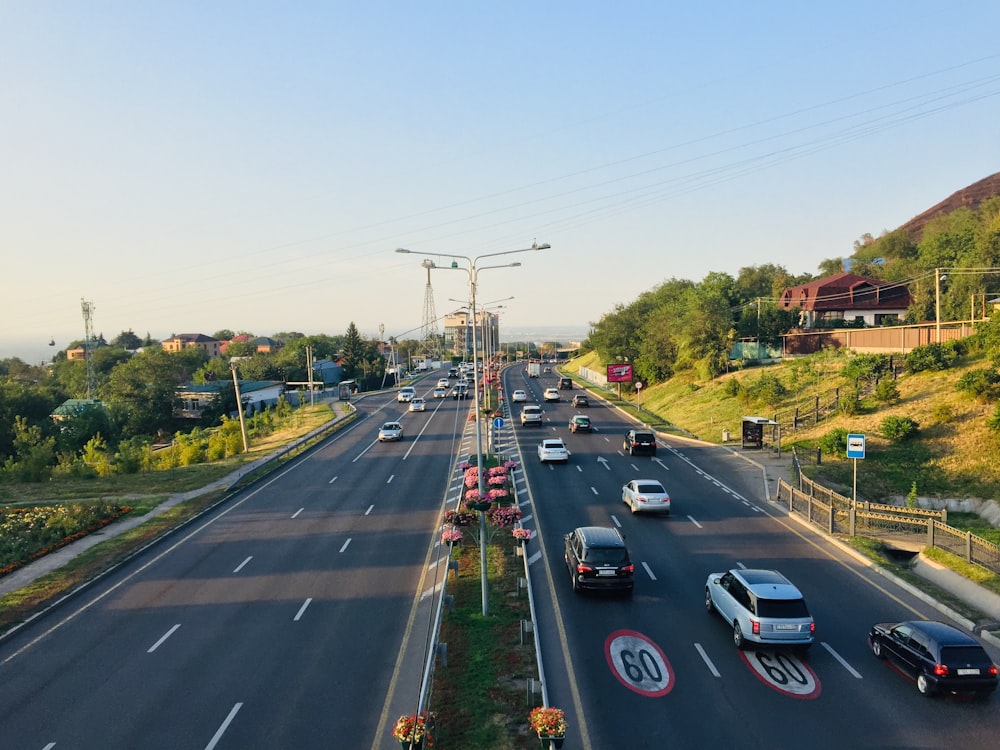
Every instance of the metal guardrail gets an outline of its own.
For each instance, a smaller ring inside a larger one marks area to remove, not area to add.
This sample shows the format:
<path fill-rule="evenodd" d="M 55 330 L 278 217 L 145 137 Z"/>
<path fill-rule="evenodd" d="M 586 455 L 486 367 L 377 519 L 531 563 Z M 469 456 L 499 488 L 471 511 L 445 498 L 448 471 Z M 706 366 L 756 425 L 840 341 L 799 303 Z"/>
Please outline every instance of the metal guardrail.
<path fill-rule="evenodd" d="M 850 499 L 799 475 L 804 487 L 809 486 L 809 492 L 794 487 L 781 478 L 778 482 L 775 499 L 786 505 L 790 511 L 799 514 L 828 533 L 877 538 L 911 538 L 916 541 L 923 539 L 926 545 L 944 550 L 1000 575 L 1000 546 L 971 533 L 949 526 L 946 522 L 947 512 L 869 503 L 853 503 Z"/>

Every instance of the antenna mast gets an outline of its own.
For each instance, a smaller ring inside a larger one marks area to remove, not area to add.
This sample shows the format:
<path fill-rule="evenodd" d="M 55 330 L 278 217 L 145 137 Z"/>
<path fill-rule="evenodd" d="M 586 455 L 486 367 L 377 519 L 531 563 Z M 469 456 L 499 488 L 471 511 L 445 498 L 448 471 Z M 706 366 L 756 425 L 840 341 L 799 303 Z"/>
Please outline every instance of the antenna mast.
<path fill-rule="evenodd" d="M 438 346 L 439 342 L 437 320 L 433 291 L 431 283 L 431 270 L 434 266 L 433 260 L 425 259 L 421 264 L 427 271 L 427 280 L 425 289 L 422 324 L 421 329 L 421 340 L 426 354 L 433 359 L 441 359 L 438 355 Z"/>
<path fill-rule="evenodd" d="M 81 304 L 83 317 L 85 325 L 85 331 L 84 348 L 86 368 L 86 394 L 87 399 L 91 399 L 93 390 L 95 389 L 95 378 L 91 350 L 92 343 L 94 342 L 93 325 L 93 313 L 95 308 L 92 302 L 88 302 L 81 298 Z"/>

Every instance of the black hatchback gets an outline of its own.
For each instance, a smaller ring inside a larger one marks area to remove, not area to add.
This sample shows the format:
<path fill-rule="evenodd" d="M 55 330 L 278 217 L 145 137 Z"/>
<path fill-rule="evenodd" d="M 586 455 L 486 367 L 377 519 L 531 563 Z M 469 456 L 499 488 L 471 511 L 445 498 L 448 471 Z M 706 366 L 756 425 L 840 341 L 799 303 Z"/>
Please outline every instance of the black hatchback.
<path fill-rule="evenodd" d="M 877 658 L 890 660 L 901 670 L 915 680 L 918 691 L 926 696 L 937 692 L 966 693 L 987 696 L 998 687 L 998 669 L 980 643 L 970 635 L 949 625 L 934 621 L 907 621 L 909 622 L 875 624 L 869 634 L 870 647 Z"/>

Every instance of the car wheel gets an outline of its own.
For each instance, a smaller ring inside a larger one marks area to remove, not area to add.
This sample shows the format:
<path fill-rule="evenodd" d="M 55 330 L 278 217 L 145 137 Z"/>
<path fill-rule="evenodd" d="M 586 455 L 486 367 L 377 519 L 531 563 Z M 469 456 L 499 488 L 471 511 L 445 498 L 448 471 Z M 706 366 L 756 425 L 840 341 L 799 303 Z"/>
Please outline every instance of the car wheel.
<path fill-rule="evenodd" d="M 934 692 L 934 685 L 926 674 L 921 673 L 917 678 L 916 683 L 918 691 L 923 695 L 928 696 L 932 695 Z"/>
<path fill-rule="evenodd" d="M 706 586 L 705 593 L 705 605 L 706 611 L 710 614 L 714 613 L 715 609 L 709 589 Z"/>
<path fill-rule="evenodd" d="M 575 572 L 571 570 L 571 585 L 573 592 L 579 593 L 580 589 L 579 582 Z"/>
<path fill-rule="evenodd" d="M 742 650 L 747 646 L 740 626 L 738 622 L 734 620 L 733 627 L 733 642 L 737 649 Z"/>
<path fill-rule="evenodd" d="M 882 646 L 881 641 L 878 637 L 872 638 L 871 648 L 873 653 L 876 658 L 882 659 L 886 658 L 882 650 Z"/>

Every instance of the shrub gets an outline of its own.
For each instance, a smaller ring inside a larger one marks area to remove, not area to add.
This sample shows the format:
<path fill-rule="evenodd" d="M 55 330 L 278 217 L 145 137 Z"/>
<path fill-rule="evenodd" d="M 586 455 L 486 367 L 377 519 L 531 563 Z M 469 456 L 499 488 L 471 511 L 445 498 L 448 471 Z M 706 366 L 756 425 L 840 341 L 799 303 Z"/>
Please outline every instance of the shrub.
<path fill-rule="evenodd" d="M 950 342 L 946 345 L 932 343 L 916 347 L 907 354 L 905 360 L 906 367 L 910 372 L 931 371 L 939 371 L 948 369 L 954 365 L 958 358 L 959 348 L 964 352 L 964 347 L 955 346 L 956 342 Z"/>
<path fill-rule="evenodd" d="M 764 373 L 752 384 L 748 390 L 748 395 L 753 401 L 767 405 L 774 406 L 780 404 L 787 393 L 787 389 L 783 384 L 778 377 L 770 373 Z"/>
<path fill-rule="evenodd" d="M 1000 374 L 995 370 L 988 368 L 981 368 L 968 371 L 961 376 L 956 384 L 956 389 L 983 401 L 992 401 L 1000 397 Z"/>
<path fill-rule="evenodd" d="M 1000 432 L 1000 404 L 997 405 L 992 416 L 988 418 L 986 424 L 993 432 Z"/>
<path fill-rule="evenodd" d="M 849 416 L 853 416 L 859 413 L 861 409 L 860 400 L 860 394 L 857 388 L 847 388 L 840 395 L 838 404 L 839 410 L 843 415 Z"/>
<path fill-rule="evenodd" d="M 888 404 L 894 404 L 900 401 L 901 396 L 895 381 L 887 378 L 880 381 L 877 385 L 874 392 L 874 397 L 879 403 Z"/>
<path fill-rule="evenodd" d="M 818 444 L 824 454 L 842 457 L 846 456 L 847 442 L 848 431 L 842 428 L 838 428 L 827 433 L 819 439 Z"/>
<path fill-rule="evenodd" d="M 723 384 L 723 393 L 728 397 L 738 397 L 743 389 L 742 385 L 737 378 L 730 378 Z"/>
<path fill-rule="evenodd" d="M 896 442 L 906 440 L 916 436 L 919 430 L 919 423 L 909 417 L 888 416 L 882 420 L 880 427 L 880 432 L 882 436 L 891 441 Z"/>
<path fill-rule="evenodd" d="M 856 381 L 866 381 L 872 383 L 876 383 L 891 374 L 891 359 L 888 355 L 880 354 L 859 354 L 850 359 L 841 370 L 841 374 L 846 378 Z"/>

